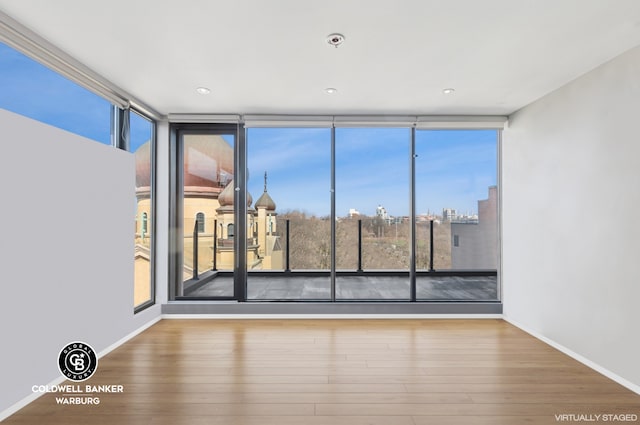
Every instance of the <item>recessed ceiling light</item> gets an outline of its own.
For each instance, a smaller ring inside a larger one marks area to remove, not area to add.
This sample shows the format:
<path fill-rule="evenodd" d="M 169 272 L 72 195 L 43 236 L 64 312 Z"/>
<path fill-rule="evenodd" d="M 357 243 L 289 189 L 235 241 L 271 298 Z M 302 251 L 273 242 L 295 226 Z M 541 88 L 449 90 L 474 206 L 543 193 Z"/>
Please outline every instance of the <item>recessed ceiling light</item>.
<path fill-rule="evenodd" d="M 455 92 L 455 89 L 451 88 L 445 88 L 444 90 L 443 88 L 443 93 L 446 94 L 451 94 Z"/>
<path fill-rule="evenodd" d="M 209 88 L 203 87 L 198 87 L 196 90 L 198 94 L 205 95 L 210 94 L 211 90 Z"/>
<path fill-rule="evenodd" d="M 340 45 L 345 41 L 345 37 L 341 34 L 337 33 L 334 33 L 327 36 L 327 43 L 337 48 Z"/>
<path fill-rule="evenodd" d="M 334 94 L 338 91 L 337 90 L 336 88 L 328 87 L 330 88 L 326 88 L 325 91 L 328 94 Z"/>

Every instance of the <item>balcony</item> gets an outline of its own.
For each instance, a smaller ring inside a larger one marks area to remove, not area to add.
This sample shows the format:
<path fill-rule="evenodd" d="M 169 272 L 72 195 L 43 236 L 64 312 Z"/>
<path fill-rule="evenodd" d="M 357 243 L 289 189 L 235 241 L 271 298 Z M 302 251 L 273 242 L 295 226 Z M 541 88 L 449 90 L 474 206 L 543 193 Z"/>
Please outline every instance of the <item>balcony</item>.
<path fill-rule="evenodd" d="M 329 268 L 311 267 L 300 258 L 303 254 L 301 247 L 292 242 L 299 227 L 293 226 L 290 219 L 281 219 L 278 225 L 278 231 L 267 237 L 266 247 L 260 244 L 257 236 L 248 239 L 247 262 L 248 266 L 247 301 L 332 301 L 332 277 L 335 278 L 335 301 L 411 301 L 411 275 L 408 269 L 376 268 L 376 264 L 371 264 L 371 255 L 364 255 L 374 244 L 381 245 L 387 244 L 397 250 L 405 249 L 403 243 L 394 237 L 384 238 L 365 234 L 362 220 L 350 220 L 348 234 L 358 235 L 350 243 L 338 249 L 343 258 L 355 259 L 351 268 L 344 267 L 344 261 L 336 261 L 341 267 L 332 275 Z M 441 251 L 451 252 L 451 244 L 445 244 L 431 220 L 419 235 L 428 235 L 426 240 L 418 244 L 418 268 L 415 273 L 415 297 L 416 301 L 499 302 L 499 295 L 497 273 L 496 269 L 455 270 L 449 269 L 436 269 L 436 264 L 451 264 Z M 199 233 L 195 225 L 191 243 L 191 267 L 187 267 L 183 296 L 177 299 L 233 299 L 234 284 L 233 267 L 234 237 L 223 239 L 218 237 L 216 230 L 218 226 L 214 220 L 211 234 Z M 317 265 L 330 262 L 317 258 Z M 438 248 L 436 240 L 445 246 Z"/>

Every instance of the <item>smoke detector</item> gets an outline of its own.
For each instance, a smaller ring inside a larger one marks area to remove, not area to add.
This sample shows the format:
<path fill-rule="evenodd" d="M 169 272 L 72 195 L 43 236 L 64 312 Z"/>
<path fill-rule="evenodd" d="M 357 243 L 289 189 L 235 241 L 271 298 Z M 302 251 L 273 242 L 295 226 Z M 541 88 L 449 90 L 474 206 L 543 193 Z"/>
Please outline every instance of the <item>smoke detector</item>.
<path fill-rule="evenodd" d="M 345 37 L 341 34 L 337 33 L 334 33 L 327 36 L 327 43 L 337 48 L 338 47 L 345 41 Z"/>

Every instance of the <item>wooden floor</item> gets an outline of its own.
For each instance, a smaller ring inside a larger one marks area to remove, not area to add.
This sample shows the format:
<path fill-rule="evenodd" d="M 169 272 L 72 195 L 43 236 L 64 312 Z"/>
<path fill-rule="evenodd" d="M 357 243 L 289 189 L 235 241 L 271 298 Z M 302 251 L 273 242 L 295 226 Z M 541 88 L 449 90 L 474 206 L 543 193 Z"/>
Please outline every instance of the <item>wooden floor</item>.
<path fill-rule="evenodd" d="M 640 414 L 640 397 L 502 320 L 163 320 L 100 360 L 96 375 L 81 385 L 121 384 L 125 388 L 122 394 L 101 394 L 98 406 L 57 406 L 55 394 L 45 395 L 6 420 L 5 424 L 100 424 L 205 425 L 231 424 L 254 425 L 437 425 L 470 424 L 478 425 L 557 424 L 556 415 Z"/>

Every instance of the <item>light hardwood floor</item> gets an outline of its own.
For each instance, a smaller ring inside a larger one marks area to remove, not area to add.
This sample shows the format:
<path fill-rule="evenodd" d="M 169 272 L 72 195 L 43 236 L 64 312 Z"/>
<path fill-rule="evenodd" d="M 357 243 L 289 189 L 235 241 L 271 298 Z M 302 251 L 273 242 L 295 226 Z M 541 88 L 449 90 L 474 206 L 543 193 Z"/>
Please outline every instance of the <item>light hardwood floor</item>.
<path fill-rule="evenodd" d="M 124 393 L 101 394 L 98 406 L 58 406 L 54 394 L 45 395 L 6 420 L 5 424 L 42 424 L 63 425 L 86 424 L 215 425 L 360 425 L 557 424 L 556 415 L 640 414 L 640 396 L 630 391 L 505 322 L 498 320 L 163 320 L 101 359 L 96 374 L 81 385 L 123 384 Z"/>

